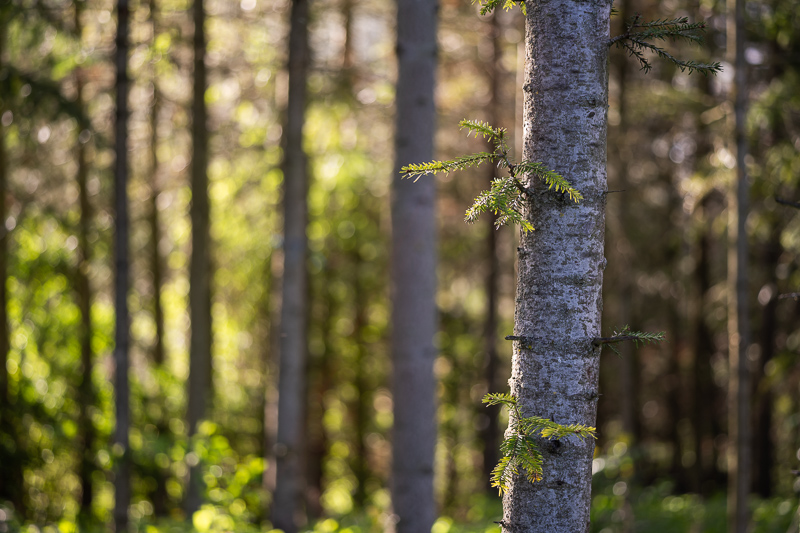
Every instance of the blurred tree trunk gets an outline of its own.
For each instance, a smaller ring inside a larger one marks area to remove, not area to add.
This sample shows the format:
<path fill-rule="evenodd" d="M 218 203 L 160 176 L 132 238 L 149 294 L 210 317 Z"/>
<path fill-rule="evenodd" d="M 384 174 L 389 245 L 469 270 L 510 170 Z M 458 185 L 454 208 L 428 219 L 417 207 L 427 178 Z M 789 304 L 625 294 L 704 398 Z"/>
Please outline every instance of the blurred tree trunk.
<path fill-rule="evenodd" d="M 775 445 L 773 437 L 773 395 L 772 390 L 773 380 L 767 374 L 767 366 L 775 354 L 775 339 L 778 333 L 777 299 L 777 285 L 778 281 L 775 270 L 783 250 L 780 239 L 781 233 L 777 221 L 773 220 L 771 224 L 770 238 L 767 243 L 763 258 L 764 271 L 769 275 L 768 280 L 759 293 L 758 299 L 763 308 L 760 334 L 761 353 L 756 403 L 756 427 L 754 443 L 754 490 L 763 498 L 770 498 L 774 492 L 774 486 L 772 472 L 775 456 Z"/>
<path fill-rule="evenodd" d="M 515 342 L 512 364 L 511 391 L 517 397 L 524 416 L 541 416 L 562 424 L 596 425 L 600 348 L 592 345 L 593 338 L 600 336 L 604 255 L 606 176 L 607 66 L 611 0 L 589 4 L 572 0 L 557 0 L 552 2 L 528 4 L 526 38 L 524 160 L 539 161 L 565 176 L 585 197 L 578 205 L 554 193 L 539 179 L 531 179 L 526 185 L 534 190 L 536 198 L 528 203 L 527 218 L 537 230 L 526 233 L 521 231 L 518 259 L 515 335 L 530 338 L 529 342 Z M 503 531 L 510 532 L 587 532 L 589 528 L 593 439 L 582 441 L 572 438 L 556 443 L 540 441 L 544 464 L 544 479 L 534 485 L 521 476 L 515 477 L 504 499 Z"/>
<path fill-rule="evenodd" d="M 693 470 L 692 490 L 707 496 L 713 488 L 717 462 L 717 455 L 714 443 L 714 407 L 716 403 L 713 399 L 717 396 L 710 361 L 715 348 L 712 333 L 706 321 L 706 298 L 711 287 L 710 270 L 711 241 L 710 228 L 713 220 L 710 214 L 711 197 L 707 195 L 697 203 L 701 206 L 698 211 L 700 232 L 697 241 L 697 259 L 694 272 L 696 297 L 695 310 L 692 320 L 693 328 L 693 395 L 694 407 L 692 419 L 695 434 L 694 447 L 696 466 Z"/>
<path fill-rule="evenodd" d="M 79 520 L 83 527 L 88 527 L 92 520 L 92 504 L 93 500 L 92 475 L 94 469 L 94 452 L 95 430 L 90 411 L 96 403 L 92 379 L 93 369 L 93 360 L 92 345 L 93 327 L 91 313 L 92 295 L 89 277 L 89 272 L 91 261 L 91 248 L 89 242 L 89 234 L 92 217 L 92 213 L 87 186 L 88 164 L 86 158 L 86 143 L 83 139 L 83 132 L 88 130 L 89 125 L 81 122 L 76 145 L 76 161 L 77 169 L 76 178 L 78 185 L 80 214 L 78 232 L 78 262 L 76 270 L 76 291 L 81 317 L 81 323 L 79 336 L 81 349 L 81 381 L 79 387 L 80 466 L 79 471 L 81 494 Z M 83 81 L 83 70 L 78 67 L 75 71 L 76 95 L 76 102 L 80 109 L 84 109 Z M 81 20 L 82 2 L 74 2 L 74 24 L 78 42 L 82 43 L 83 26 Z"/>
<path fill-rule="evenodd" d="M 434 92 L 437 63 L 437 36 L 438 2 L 434 0 L 397 0 L 397 43 L 398 73 L 396 97 L 395 165 L 392 183 L 392 248 L 391 253 L 392 327 L 391 342 L 393 407 L 394 411 L 392 477 L 391 487 L 393 508 L 398 520 L 396 528 L 398 533 L 429 532 L 436 517 L 433 481 L 436 434 L 436 385 L 432 368 L 437 353 L 432 342 L 437 329 L 436 294 L 436 258 L 435 180 L 403 180 L 399 171 L 403 165 L 432 160 L 436 112 Z"/>
<path fill-rule="evenodd" d="M 128 522 L 128 507 L 131 499 L 129 438 L 130 414 L 129 381 L 129 313 L 127 299 L 129 284 L 129 223 L 127 189 L 128 175 L 128 155 L 127 142 L 129 81 L 127 72 L 128 62 L 129 5 L 127 0 L 118 0 L 117 6 L 118 14 L 116 45 L 116 90 L 117 96 L 115 122 L 115 216 L 115 343 L 114 358 L 115 364 L 116 426 L 114 436 L 114 451 L 116 456 L 114 524 L 117 532 L 126 531 Z"/>
<path fill-rule="evenodd" d="M 324 421 L 326 395 L 335 379 L 332 375 L 334 371 L 333 359 L 336 355 L 335 345 L 336 341 L 335 337 L 336 299 L 332 289 L 338 275 L 343 271 L 337 263 L 338 257 L 328 257 L 323 271 L 319 276 L 320 282 L 311 284 L 313 296 L 309 298 L 309 303 L 321 300 L 320 311 L 315 322 L 319 324 L 318 334 L 322 341 L 323 348 L 321 353 L 310 355 L 307 375 L 310 401 L 307 410 L 307 484 L 306 495 L 308 515 L 313 519 L 319 518 L 323 513 L 321 498 L 323 491 L 324 464 L 329 445 L 329 440 Z M 332 250 L 337 248 L 335 237 L 329 236 L 325 249 Z"/>
<path fill-rule="evenodd" d="M 162 266 L 163 262 L 159 245 L 161 237 L 158 202 L 160 192 L 158 151 L 159 131 L 158 124 L 161 105 L 156 63 L 152 63 L 153 69 L 152 77 L 153 91 L 150 125 L 150 161 L 149 176 L 151 188 L 149 222 L 151 236 L 150 249 L 150 258 L 153 292 L 153 308 L 155 327 L 155 336 L 153 350 L 153 364 L 157 373 L 162 371 L 166 357 L 164 339 L 165 335 L 164 312 L 162 301 L 163 273 Z M 155 516 L 166 516 L 168 512 L 168 493 L 166 487 L 168 472 L 158 465 L 154 465 L 156 486 L 151 495 Z M 157 408 L 158 418 L 155 422 L 159 439 L 168 439 L 170 434 L 164 394 L 160 388 L 161 382 L 157 379 L 159 389 L 152 400 L 158 402 Z M 153 41 L 158 35 L 157 15 L 158 7 L 156 0 L 149 0 L 149 12 Z"/>
<path fill-rule="evenodd" d="M 618 170 L 616 188 L 624 192 L 615 197 L 616 202 L 615 207 L 619 224 L 619 230 L 614 238 L 615 246 L 623 251 L 616 267 L 618 278 L 618 285 L 615 292 L 618 302 L 618 313 L 619 327 L 632 323 L 633 294 L 631 265 L 634 255 L 628 233 L 635 223 L 631 220 L 629 204 L 632 194 L 629 190 L 628 163 L 631 157 L 625 137 L 629 134 L 629 111 L 626 99 L 629 80 L 630 60 L 627 53 L 615 53 L 615 58 L 619 87 L 618 103 L 620 140 L 615 144 L 614 154 L 617 158 Z M 639 399 L 637 354 L 630 343 L 622 343 L 618 348 L 621 355 L 619 359 L 619 380 L 621 395 L 620 411 L 623 431 L 629 438 L 629 447 L 632 451 L 639 442 L 641 433 L 638 412 Z M 631 0 L 623 0 L 619 6 L 619 19 L 624 22 L 631 18 Z M 635 462 L 638 453 L 632 453 Z"/>
<path fill-rule="evenodd" d="M 499 280 L 500 263 L 498 245 L 498 231 L 495 226 L 496 215 L 487 219 L 488 227 L 486 245 L 487 268 L 484 283 L 486 298 L 486 311 L 483 336 L 484 352 L 483 378 L 485 382 L 487 392 L 496 392 L 498 385 L 498 374 L 500 364 L 497 347 Z M 488 123 L 494 127 L 502 127 L 501 106 L 507 102 L 502 98 L 501 84 L 504 73 L 503 62 L 501 10 L 497 10 L 492 14 L 489 27 L 492 50 L 492 57 L 487 66 L 487 80 L 490 86 L 490 95 Z M 491 473 L 499 460 L 499 448 L 502 431 L 499 420 L 500 405 L 484 407 L 480 414 L 486 419 L 478 437 L 483 446 L 482 486 L 488 491 L 495 492 L 490 486 Z M 488 166 L 486 189 L 490 188 L 492 180 L 496 178 L 496 167 Z M 493 147 L 490 142 L 487 150 L 492 151 Z"/>
<path fill-rule="evenodd" d="M 751 380 L 747 356 L 750 339 L 750 326 L 748 312 L 748 238 L 746 228 L 746 221 L 749 210 L 749 188 L 746 175 L 745 160 L 747 149 L 745 128 L 747 88 L 744 55 L 744 0 L 728 0 L 728 51 L 734 54 L 733 61 L 735 65 L 733 94 L 734 98 L 736 169 L 735 191 L 730 195 L 729 210 L 728 293 L 729 382 L 728 489 L 728 530 L 732 533 L 745 533 L 749 520 L 748 502 L 751 483 L 752 449 L 751 410 Z"/>
<path fill-rule="evenodd" d="M 293 0 L 291 9 L 288 64 L 289 82 L 286 125 L 284 132 L 284 254 L 281 305 L 278 392 L 279 396 L 277 437 L 275 447 L 277 483 L 273 498 L 272 511 L 273 526 L 288 533 L 295 533 L 304 520 L 304 465 L 305 453 L 307 330 L 307 244 L 306 229 L 308 217 L 307 199 L 308 181 L 306 156 L 303 145 L 309 59 L 308 26 L 309 0 Z"/>
<path fill-rule="evenodd" d="M 368 352 L 365 331 L 368 325 L 368 293 L 364 281 L 364 262 L 359 249 L 355 248 L 352 253 L 354 276 L 353 285 L 355 312 L 355 318 L 354 325 L 356 338 L 355 343 L 356 354 L 355 369 L 355 378 L 356 396 L 353 401 L 352 412 L 354 428 L 354 454 L 352 454 L 352 468 L 356 481 L 353 497 L 355 509 L 363 509 L 368 497 L 367 484 L 370 475 L 367 453 L 366 440 L 372 402 L 372 392 L 369 385 Z"/>
<path fill-rule="evenodd" d="M 0 432 L 10 436 L 10 443 L 3 439 L 0 459 L 0 499 L 10 501 L 14 504 L 16 517 L 22 519 L 25 513 L 23 496 L 24 492 L 22 465 L 20 453 L 19 435 L 13 412 L 12 400 L 9 388 L 9 379 L 7 363 L 10 347 L 7 282 L 8 278 L 9 232 L 4 224 L 7 218 L 6 201 L 8 194 L 8 154 L 5 143 L 6 137 L 5 126 L 0 122 Z M 6 42 L 6 22 L 4 14 L 0 12 L 0 70 L 4 65 L 4 50 Z M 0 118 L 6 110 L 0 98 Z"/>
<path fill-rule="evenodd" d="M 211 361 L 212 326 L 211 321 L 211 271 L 210 248 L 210 221 L 208 187 L 208 138 L 205 94 L 207 86 L 205 58 L 206 50 L 204 0 L 194 0 L 193 7 L 194 33 L 194 61 L 192 115 L 192 141 L 191 182 L 192 198 L 190 211 L 192 231 L 192 250 L 190 270 L 190 319 L 191 323 L 190 364 L 187 405 L 188 435 L 191 440 L 197 435 L 199 423 L 206 418 L 212 392 Z M 202 479 L 199 462 L 194 464 L 190 469 L 184 508 L 188 516 L 200 508 L 202 501 Z"/>

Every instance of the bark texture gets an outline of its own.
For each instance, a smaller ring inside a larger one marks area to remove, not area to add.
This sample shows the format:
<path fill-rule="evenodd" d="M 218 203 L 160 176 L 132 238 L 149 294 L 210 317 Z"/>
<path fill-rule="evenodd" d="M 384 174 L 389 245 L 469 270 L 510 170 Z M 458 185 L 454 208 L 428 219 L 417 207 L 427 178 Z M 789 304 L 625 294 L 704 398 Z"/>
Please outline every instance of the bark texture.
<path fill-rule="evenodd" d="M 398 72 L 396 110 L 395 167 L 393 178 L 391 277 L 392 299 L 392 327 L 391 350 L 393 368 L 392 383 L 394 414 L 392 479 L 392 498 L 398 533 L 417 533 L 430 531 L 436 515 L 433 487 L 434 457 L 436 434 L 436 386 L 433 374 L 433 365 L 436 353 L 433 340 L 437 325 L 436 303 L 436 254 L 435 179 L 421 179 L 416 182 L 401 179 L 400 169 L 403 165 L 432 160 L 435 116 L 434 86 L 437 63 L 437 44 L 436 37 L 438 4 L 436 0 L 398 0 L 397 29 Z"/>
<path fill-rule="evenodd" d="M 749 187 L 747 181 L 745 162 L 747 143 L 745 128 L 746 86 L 744 51 L 744 0 L 728 0 L 729 14 L 729 50 L 734 50 L 734 103 L 736 158 L 736 185 L 729 204 L 728 302 L 729 376 L 728 400 L 729 404 L 728 467 L 728 530 L 732 533 L 745 533 L 749 521 L 748 500 L 751 484 L 752 450 L 751 405 L 752 400 L 750 371 L 747 360 L 747 352 L 750 342 L 750 326 L 748 312 L 748 246 L 746 228 L 746 221 L 749 208 Z"/>
<path fill-rule="evenodd" d="M 198 424 L 205 418 L 210 401 L 211 392 L 211 274 L 210 251 L 210 220 L 208 190 L 208 147 L 207 114 L 204 96 L 207 87 L 205 57 L 206 44 L 204 27 L 205 17 L 203 0 L 194 0 L 193 14 L 194 22 L 194 59 L 192 121 L 192 140 L 193 152 L 191 166 L 191 178 L 192 200 L 190 210 L 192 229 L 192 252 L 190 270 L 190 318 L 191 322 L 190 361 L 187 408 L 188 434 L 191 439 L 197 432 Z M 191 467 L 184 507 L 189 516 L 200 507 L 202 490 L 199 466 Z"/>
<path fill-rule="evenodd" d="M 291 12 L 288 62 L 289 84 L 284 152 L 284 255 L 279 343 L 279 384 L 278 426 L 275 448 L 277 482 L 272 506 L 272 521 L 274 526 L 288 533 L 294 533 L 303 522 L 304 481 L 306 389 L 308 286 L 306 261 L 307 247 L 306 229 L 308 216 L 307 201 L 308 180 L 306 155 L 302 145 L 305 117 L 309 55 L 308 32 L 309 0 L 293 0 Z"/>
<path fill-rule="evenodd" d="M 116 425 L 114 436 L 114 449 L 118 457 L 116 462 L 114 523 L 117 533 L 126 530 L 128 522 L 128 507 L 131 495 L 130 482 L 129 428 L 130 422 L 129 383 L 128 373 L 129 365 L 129 313 L 127 299 L 129 284 L 129 223 L 127 189 L 128 170 L 127 130 L 129 113 L 128 106 L 129 79 L 127 73 L 129 42 L 129 8 L 127 0 L 117 0 L 118 18 L 116 44 L 116 88 L 117 96 L 115 122 L 115 150 L 116 154 L 114 171 L 115 187 L 115 338 L 114 360 L 115 364 Z"/>
<path fill-rule="evenodd" d="M 511 391 L 519 400 L 524 416 L 538 415 L 562 424 L 580 423 L 595 426 L 600 350 L 592 346 L 592 339 L 600 334 L 604 243 L 606 172 L 607 73 L 610 1 L 587 2 L 555 0 L 527 4 L 524 122 L 524 159 L 539 161 L 565 176 L 585 197 L 578 205 L 550 190 L 537 179 L 529 182 L 534 198 L 530 200 L 528 218 L 536 230 L 521 235 L 518 259 L 515 335 L 529 337 L 530 342 L 515 342 L 512 364 Z M 504 498 L 503 532 L 581 532 L 589 530 L 593 440 L 566 439 L 539 443 L 544 459 L 544 480 L 533 484 L 518 476 Z"/>

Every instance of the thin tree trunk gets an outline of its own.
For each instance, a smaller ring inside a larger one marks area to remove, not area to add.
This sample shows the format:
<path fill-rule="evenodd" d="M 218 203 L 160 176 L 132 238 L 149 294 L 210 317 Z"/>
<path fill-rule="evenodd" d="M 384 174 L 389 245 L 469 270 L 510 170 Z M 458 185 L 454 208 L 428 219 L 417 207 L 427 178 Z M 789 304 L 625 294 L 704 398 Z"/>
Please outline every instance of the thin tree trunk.
<path fill-rule="evenodd" d="M 193 8 L 194 30 L 194 59 L 192 121 L 192 141 L 193 151 L 191 169 L 191 181 L 192 199 L 190 211 L 192 230 L 192 252 L 190 270 L 190 311 L 191 329 L 187 416 L 189 439 L 195 437 L 200 422 L 206 418 L 212 392 L 211 361 L 212 326 L 211 319 L 210 223 L 207 168 L 208 164 L 208 140 L 205 92 L 207 87 L 205 58 L 206 44 L 204 23 L 205 19 L 203 0 L 194 0 Z M 199 508 L 202 501 L 202 481 L 199 464 L 197 463 L 190 469 L 184 508 L 189 516 Z"/>
<path fill-rule="evenodd" d="M 693 392 L 694 408 L 692 418 L 695 433 L 694 448 L 696 459 L 696 466 L 693 470 L 693 491 L 707 495 L 712 487 L 717 463 L 717 457 L 713 441 L 715 436 L 713 429 L 715 387 L 712 374 L 710 359 L 714 350 L 712 335 L 706 322 L 704 309 L 707 294 L 711 287 L 710 274 L 710 237 L 708 228 L 711 224 L 707 205 L 710 201 L 708 196 L 701 201 L 700 225 L 702 229 L 697 242 L 698 258 L 695 269 L 696 296 L 697 300 L 693 320 L 694 327 L 693 338 Z"/>
<path fill-rule="evenodd" d="M 392 241 L 391 260 L 392 328 L 390 347 L 393 368 L 392 375 L 393 408 L 394 412 L 392 476 L 391 490 L 397 533 L 429 532 L 436 516 L 433 481 L 436 434 L 436 384 L 432 373 L 436 352 L 432 341 L 437 328 L 436 295 L 436 259 L 435 180 L 401 180 L 400 169 L 403 165 L 432 160 L 436 112 L 434 94 L 437 53 L 436 37 L 438 2 L 434 0 L 397 0 L 397 43 L 398 73 L 396 99 L 395 164 L 392 185 Z"/>
<path fill-rule="evenodd" d="M 515 322 L 515 335 L 528 337 L 530 342 L 515 342 L 510 384 L 525 416 L 541 416 L 562 424 L 596 424 L 600 348 L 593 347 L 592 340 L 600 335 L 604 257 L 606 173 L 607 77 L 610 1 L 589 4 L 572 0 L 528 4 L 526 37 L 524 159 L 541 162 L 565 176 L 585 197 L 578 205 L 556 193 L 537 179 L 530 179 L 526 185 L 534 190 L 527 217 L 536 229 L 520 236 Z M 569 438 L 557 442 L 540 441 L 544 464 L 544 479 L 534 484 L 517 475 L 504 498 L 504 532 L 588 532 L 594 441 Z"/>
<path fill-rule="evenodd" d="M 81 382 L 79 386 L 79 418 L 81 453 L 79 472 L 81 492 L 79 519 L 82 525 L 86 528 L 91 521 L 93 496 L 92 483 L 92 474 L 94 470 L 94 452 L 95 430 L 89 411 L 95 403 L 95 394 L 92 381 L 93 367 L 93 355 L 91 343 L 93 334 L 91 311 L 92 294 L 89 278 L 89 271 L 91 260 L 91 248 L 89 242 L 89 235 L 92 213 L 87 186 L 88 165 L 86 159 L 86 143 L 81 140 L 82 132 L 89 124 L 81 124 L 76 148 L 77 170 L 76 180 L 78 184 L 80 216 L 78 234 L 78 262 L 76 272 L 76 289 L 78 304 L 81 314 L 80 338 L 81 354 Z M 77 105 L 83 108 L 83 72 L 80 68 L 75 71 Z M 75 2 L 74 23 L 79 42 L 82 38 L 81 3 Z"/>
<path fill-rule="evenodd" d="M 754 488 L 763 499 L 773 496 L 774 488 L 772 472 L 775 456 L 773 437 L 773 397 L 770 379 L 766 375 L 766 367 L 775 355 L 775 340 L 778 328 L 777 303 L 777 280 L 775 269 L 783 250 L 780 240 L 780 230 L 774 221 L 771 234 L 764 257 L 764 269 L 770 273 L 768 281 L 764 288 L 766 301 L 762 303 L 762 293 L 759 294 L 759 302 L 763 306 L 760 336 L 761 338 L 760 381 L 757 390 L 757 422 L 754 443 L 754 461 L 755 471 Z"/>
<path fill-rule="evenodd" d="M 363 509 L 368 497 L 367 484 L 370 474 L 368 461 L 366 441 L 372 401 L 371 390 L 369 386 L 368 361 L 369 354 L 365 334 L 365 330 L 368 325 L 368 295 L 363 278 L 364 262 L 358 249 L 352 252 L 354 276 L 353 285 L 355 313 L 354 327 L 356 338 L 355 385 L 357 394 L 352 406 L 354 433 L 354 453 L 352 457 L 352 468 L 356 481 L 356 486 L 353 494 L 354 506 L 358 509 Z"/>
<path fill-rule="evenodd" d="M 153 307 L 155 326 L 155 337 L 153 349 L 153 364 L 156 371 L 162 371 L 166 358 L 164 312 L 162 302 L 163 272 L 162 267 L 163 261 L 160 250 L 161 235 L 158 204 L 158 198 L 160 194 L 158 148 L 159 131 L 158 126 L 160 107 L 160 95 L 156 65 L 153 64 L 152 82 L 153 86 L 153 97 L 150 120 L 150 163 L 149 176 L 151 188 L 149 221 L 151 236 L 150 253 L 153 293 Z M 168 494 L 166 486 L 168 472 L 156 464 L 154 474 L 156 485 L 151 497 L 155 516 L 166 516 L 168 512 Z M 160 389 L 160 383 L 152 401 L 159 402 L 159 418 L 155 422 L 158 432 L 159 439 L 169 439 L 170 433 L 165 405 L 164 392 Z M 153 40 L 158 36 L 157 14 L 158 6 L 156 0 L 150 0 L 149 5 Z"/>
<path fill-rule="evenodd" d="M 498 233 L 494 226 L 496 218 L 492 217 L 488 219 L 489 226 L 486 242 L 487 270 L 484 282 L 486 297 L 486 312 L 484 324 L 484 361 L 483 376 L 488 393 L 496 391 L 500 363 L 497 348 L 499 277 L 500 264 L 498 252 Z M 500 120 L 502 100 L 501 80 L 503 76 L 502 59 L 502 25 L 500 20 L 501 12 L 497 10 L 491 17 L 490 34 L 493 56 L 488 66 L 488 81 L 490 85 L 489 124 L 495 127 L 501 126 Z M 499 421 L 500 405 L 485 408 L 486 424 L 480 432 L 479 438 L 483 446 L 483 474 L 482 485 L 488 490 L 494 491 L 490 486 L 491 473 L 499 459 L 499 448 L 502 432 Z M 495 166 L 488 166 L 487 189 L 491 186 L 491 182 L 496 176 Z"/>
<path fill-rule="evenodd" d="M 292 0 L 288 59 L 289 86 L 284 151 L 284 257 L 281 302 L 278 428 L 275 448 L 277 484 L 273 499 L 272 520 L 274 527 L 289 533 L 295 533 L 304 520 L 304 477 L 306 402 L 307 318 L 307 244 L 306 229 L 308 217 L 307 199 L 308 181 L 306 156 L 302 145 L 305 116 L 309 59 L 308 28 L 309 0 Z"/>
<path fill-rule="evenodd" d="M 746 84 L 744 54 L 744 0 L 728 0 L 729 49 L 735 53 L 734 93 L 735 139 L 737 159 L 736 172 L 736 189 L 729 204 L 728 296 L 729 300 L 728 335 L 729 339 L 729 413 L 728 458 L 728 528 L 731 533 L 745 533 L 749 521 L 748 500 L 751 482 L 752 449 L 751 412 L 751 380 L 746 352 L 750 342 L 750 327 L 748 313 L 748 248 L 746 228 L 746 220 L 749 209 L 749 189 L 746 176 L 745 159 L 747 152 L 745 128 Z"/>
<path fill-rule="evenodd" d="M 127 0 L 117 0 L 118 18 L 116 44 L 116 85 L 117 95 L 115 125 L 115 209 L 116 213 L 115 254 L 115 345 L 114 356 L 115 366 L 116 426 L 114 436 L 114 447 L 118 456 L 116 460 L 114 521 L 116 532 L 122 532 L 128 527 L 128 506 L 131 498 L 130 479 L 129 431 L 130 419 L 129 388 L 129 313 L 127 299 L 129 284 L 129 225 L 127 189 L 128 175 L 127 127 L 128 119 L 128 99 L 129 81 L 127 71 L 128 55 L 129 9 Z"/>
<path fill-rule="evenodd" d="M 3 448 L 5 460 L 0 462 L 0 498 L 14 503 L 16 516 L 21 519 L 25 514 L 23 494 L 25 493 L 19 442 L 19 434 L 15 420 L 9 387 L 9 379 L 7 363 L 10 349 L 7 282 L 8 276 L 9 232 L 6 228 L 5 221 L 7 217 L 6 202 L 8 191 L 8 156 L 5 144 L 6 133 L 5 128 L 0 122 L 0 430 L 10 436 L 13 444 L 11 449 Z M 7 21 L 0 19 L 0 69 L 3 65 Z M 5 106 L 0 103 L 0 117 L 5 113 Z"/>
<path fill-rule="evenodd" d="M 637 354 L 630 343 L 623 343 L 619 348 L 621 355 L 620 364 L 621 413 L 623 430 L 630 438 L 629 446 L 632 450 L 639 443 L 641 431 L 638 414 L 639 395 L 638 390 L 638 375 Z M 627 232 L 632 226 L 628 203 L 631 199 L 622 197 L 616 204 L 621 231 L 616 235 L 616 246 L 624 250 L 621 260 L 616 266 L 619 278 L 618 292 L 620 325 L 630 325 L 632 318 L 633 299 L 631 263 L 633 259 L 632 247 Z M 619 130 L 623 140 L 628 133 L 629 119 L 626 99 L 630 59 L 627 54 L 617 53 L 617 61 L 619 92 Z M 615 150 L 618 160 L 618 179 L 616 188 L 626 192 L 629 187 L 627 154 L 623 151 L 627 143 L 622 140 L 617 145 Z M 625 21 L 629 20 L 631 11 L 631 0 L 623 0 L 620 5 L 620 20 Z M 634 461 L 637 454 L 633 453 Z"/>

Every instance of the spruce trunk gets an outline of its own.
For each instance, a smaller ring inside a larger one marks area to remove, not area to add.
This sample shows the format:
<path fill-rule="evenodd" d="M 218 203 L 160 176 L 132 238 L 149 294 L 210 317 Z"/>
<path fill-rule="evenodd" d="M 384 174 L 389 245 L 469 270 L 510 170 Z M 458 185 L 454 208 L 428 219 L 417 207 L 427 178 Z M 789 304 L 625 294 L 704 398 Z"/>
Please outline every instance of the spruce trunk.
<path fill-rule="evenodd" d="M 607 62 L 611 1 L 590 3 L 564 0 L 527 4 L 525 80 L 524 85 L 524 159 L 541 162 L 562 175 L 585 196 L 578 204 L 549 189 L 542 181 L 530 179 L 526 185 L 534 190 L 527 217 L 536 230 L 521 234 L 518 252 L 518 276 L 515 317 L 515 335 L 528 338 L 514 343 L 510 389 L 518 399 L 524 416 L 543 416 L 563 425 L 577 423 L 594 426 L 596 417 L 600 349 L 592 345 L 593 338 L 600 336 L 603 279 L 606 176 Z M 540 441 L 544 464 L 544 478 L 534 484 L 517 475 L 504 498 L 504 532 L 588 532 L 594 440 L 571 437 L 557 441 Z"/>

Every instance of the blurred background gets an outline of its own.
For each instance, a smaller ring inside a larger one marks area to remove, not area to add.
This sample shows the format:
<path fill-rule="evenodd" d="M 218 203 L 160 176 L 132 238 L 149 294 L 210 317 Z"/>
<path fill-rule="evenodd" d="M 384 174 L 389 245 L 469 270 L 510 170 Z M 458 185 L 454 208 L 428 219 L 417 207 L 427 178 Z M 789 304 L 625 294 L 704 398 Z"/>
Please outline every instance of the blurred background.
<path fill-rule="evenodd" d="M 272 453 L 277 421 L 277 299 L 282 263 L 282 135 L 288 88 L 287 60 L 290 1 L 282 0 L 206 0 L 205 47 L 211 256 L 211 380 L 204 393 L 211 406 L 189 446 L 186 384 L 189 373 L 193 27 L 192 6 L 187 0 L 131 0 L 129 68 L 130 344 L 130 527 L 137 531 L 267 531 L 275 480 Z M 3 300 L 0 349 L 0 532 L 105 531 L 113 521 L 115 465 L 123 457 L 115 446 L 113 200 L 116 12 L 109 0 L 8 0 L 0 4 L 0 164 Z M 607 217 L 604 334 L 629 324 L 633 330 L 666 331 L 667 342 L 603 354 L 594 479 L 593 532 L 725 532 L 728 354 L 728 205 L 736 176 L 726 2 L 711 0 L 628 1 L 621 9 L 649 20 L 687 16 L 708 21 L 704 47 L 674 47 L 679 57 L 724 63 L 717 77 L 691 76 L 657 59 L 647 75 L 621 50 L 611 49 L 608 167 L 610 193 Z M 395 6 L 379 0 L 316 0 L 308 22 L 311 48 L 304 147 L 309 163 L 307 498 L 308 531 L 378 532 L 390 527 L 389 465 L 391 456 L 392 396 L 388 384 L 390 180 L 393 167 Z M 753 334 L 746 354 L 752 373 L 752 512 L 755 532 L 797 532 L 800 452 L 800 70 L 800 5 L 793 0 L 747 2 L 748 136 L 750 279 L 748 302 Z M 436 490 L 440 515 L 433 532 L 499 532 L 500 500 L 488 480 L 505 420 L 479 403 L 486 391 L 507 391 L 513 323 L 516 229 L 464 224 L 464 211 L 493 176 L 481 169 L 438 177 L 439 276 L 436 374 L 439 400 Z M 478 7 L 462 0 L 442 0 L 440 12 L 436 150 L 438 160 L 485 148 L 457 128 L 462 118 L 494 121 L 520 139 L 524 21 L 517 9 L 481 18 Z M 202 506 L 189 518 L 183 508 L 188 472 L 200 468 Z M 620 15 L 612 19 L 612 35 L 624 31 Z"/>

